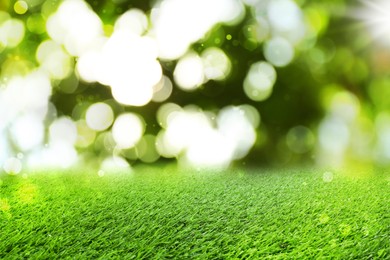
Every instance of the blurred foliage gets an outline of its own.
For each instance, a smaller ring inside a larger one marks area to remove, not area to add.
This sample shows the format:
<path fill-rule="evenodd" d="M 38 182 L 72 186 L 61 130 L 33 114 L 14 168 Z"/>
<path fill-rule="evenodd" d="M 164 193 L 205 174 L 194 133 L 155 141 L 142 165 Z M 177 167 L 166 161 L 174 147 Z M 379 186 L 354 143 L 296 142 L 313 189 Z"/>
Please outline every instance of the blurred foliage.
<path fill-rule="evenodd" d="M 348 9 L 358 5 L 357 1 L 335 0 L 326 1 L 304 0 L 295 0 L 302 8 L 308 28 L 307 35 L 297 48 L 295 59 L 290 65 L 277 69 L 278 76 L 272 96 L 263 102 L 256 102 L 249 99 L 242 90 L 242 83 L 251 64 L 264 59 L 263 44 L 251 39 L 242 29 L 248 27 L 253 19 L 251 12 L 247 10 L 245 18 L 238 24 L 232 26 L 218 25 L 203 39 L 193 44 L 192 49 L 199 53 L 208 47 L 215 46 L 224 50 L 229 56 L 233 65 L 233 69 L 229 77 L 223 81 L 210 81 L 194 92 L 186 92 L 176 88 L 167 101 L 181 105 L 196 104 L 203 109 L 216 110 L 228 105 L 249 104 L 257 108 L 261 115 L 261 125 L 258 131 L 257 141 L 251 153 L 243 160 L 247 163 L 260 163 L 283 164 L 289 162 L 304 162 L 313 161 L 314 148 L 299 154 L 288 149 L 286 142 L 286 136 L 290 129 L 296 126 L 304 126 L 316 133 L 318 125 L 327 113 L 333 95 L 344 90 L 354 94 L 360 102 L 362 114 L 372 121 L 378 113 L 383 111 L 390 112 L 389 90 L 390 80 L 390 50 L 373 42 L 361 22 L 347 16 Z M 59 4 L 60 0 L 34 0 L 26 1 L 31 5 L 27 13 L 20 15 L 15 13 L 14 6 L 15 1 L 0 0 L 0 10 L 6 10 L 10 15 L 23 20 L 29 28 L 22 43 L 17 48 L 1 50 L 0 57 L 1 70 L 2 74 L 8 67 L 3 64 L 14 61 L 19 61 L 17 66 L 11 67 L 21 73 L 26 72 L 37 64 L 34 54 L 38 44 L 49 37 L 44 29 L 44 22 Z M 74 116 L 74 110 L 81 101 L 95 102 L 112 99 L 110 90 L 96 83 L 88 84 L 80 81 L 77 90 L 73 93 L 65 93 L 58 87 L 51 98 L 60 114 Z M 116 18 L 131 8 L 138 8 L 149 14 L 154 1 L 136 0 L 107 0 L 103 1 L 87 0 L 105 24 L 104 29 L 108 36 L 111 32 Z M 160 104 L 152 102 L 143 107 L 124 107 L 111 100 L 116 115 L 122 111 L 133 111 L 141 113 L 147 123 L 146 133 L 157 134 L 159 127 L 155 116 Z M 173 80 L 173 72 L 176 61 L 161 61 L 164 74 Z M 53 86 L 64 84 L 56 81 Z"/>

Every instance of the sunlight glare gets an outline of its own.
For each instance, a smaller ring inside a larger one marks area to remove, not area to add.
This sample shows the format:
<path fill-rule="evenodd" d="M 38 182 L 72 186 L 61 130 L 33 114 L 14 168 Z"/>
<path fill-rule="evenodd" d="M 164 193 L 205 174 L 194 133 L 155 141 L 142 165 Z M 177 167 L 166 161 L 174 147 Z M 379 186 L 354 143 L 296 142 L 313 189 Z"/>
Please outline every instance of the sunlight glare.
<path fill-rule="evenodd" d="M 390 2 L 387 0 L 359 0 L 364 6 L 361 7 L 352 11 L 351 16 L 364 21 L 370 34 L 372 35 L 373 39 L 379 42 L 388 46 L 390 45 Z"/>

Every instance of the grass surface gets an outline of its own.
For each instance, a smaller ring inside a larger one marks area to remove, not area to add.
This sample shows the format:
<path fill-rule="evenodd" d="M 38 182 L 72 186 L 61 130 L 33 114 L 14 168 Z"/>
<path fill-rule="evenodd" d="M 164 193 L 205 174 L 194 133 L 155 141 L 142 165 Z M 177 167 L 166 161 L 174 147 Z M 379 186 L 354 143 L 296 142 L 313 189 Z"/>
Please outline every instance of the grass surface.
<path fill-rule="evenodd" d="M 94 172 L 82 172 L 32 174 L 27 177 L 0 175 L 0 258 L 62 259 L 66 258 L 85 259 L 107 258 L 128 259 L 160 259 L 167 258 L 190 259 L 268 259 L 390 259 L 390 175 L 383 171 L 366 178 L 356 178 L 335 174 L 330 182 L 323 181 L 323 170 L 233 170 L 227 173 L 180 172 L 168 167 L 140 168 L 136 173 L 124 175 L 112 175 L 100 177 Z"/>

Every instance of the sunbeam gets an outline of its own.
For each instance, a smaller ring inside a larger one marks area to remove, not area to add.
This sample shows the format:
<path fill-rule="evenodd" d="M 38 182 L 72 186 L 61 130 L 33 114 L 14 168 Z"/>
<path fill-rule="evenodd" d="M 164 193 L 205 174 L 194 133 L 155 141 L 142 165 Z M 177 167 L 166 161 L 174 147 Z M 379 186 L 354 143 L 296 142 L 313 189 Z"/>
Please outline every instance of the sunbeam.
<path fill-rule="evenodd" d="M 386 45 L 390 45 L 390 2 L 385 0 L 376 0 L 372 1 L 364 0 L 360 0 L 363 6 L 353 10 L 351 13 L 351 16 L 356 19 L 363 21 L 372 36 L 373 40 Z"/>

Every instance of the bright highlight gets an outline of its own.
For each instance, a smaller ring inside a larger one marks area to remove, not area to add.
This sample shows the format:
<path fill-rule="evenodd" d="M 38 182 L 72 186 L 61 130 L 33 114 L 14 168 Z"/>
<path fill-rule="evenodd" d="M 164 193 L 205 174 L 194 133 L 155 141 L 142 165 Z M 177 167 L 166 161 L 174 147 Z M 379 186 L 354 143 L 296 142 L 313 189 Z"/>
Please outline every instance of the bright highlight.
<path fill-rule="evenodd" d="M 272 94 L 272 90 L 275 83 L 277 75 L 275 70 L 273 66 L 266 62 L 259 62 L 252 64 L 244 81 L 244 90 L 247 96 L 251 99 L 255 101 L 262 101 L 268 98 Z"/>
<path fill-rule="evenodd" d="M 137 115 L 133 113 L 126 113 L 122 114 L 116 119 L 112 128 L 112 132 L 113 138 L 119 148 L 126 149 L 134 147 L 141 138 L 144 132 L 144 123 L 142 119 Z"/>
<path fill-rule="evenodd" d="M 105 130 L 109 127 L 110 127 L 113 122 L 114 118 L 114 114 L 110 106 L 104 103 L 99 102 L 92 105 L 87 109 L 86 116 L 86 122 L 88 126 L 92 129 L 97 131 L 101 131 Z"/>

